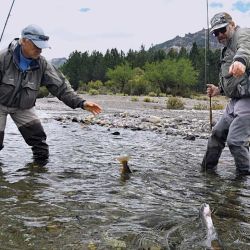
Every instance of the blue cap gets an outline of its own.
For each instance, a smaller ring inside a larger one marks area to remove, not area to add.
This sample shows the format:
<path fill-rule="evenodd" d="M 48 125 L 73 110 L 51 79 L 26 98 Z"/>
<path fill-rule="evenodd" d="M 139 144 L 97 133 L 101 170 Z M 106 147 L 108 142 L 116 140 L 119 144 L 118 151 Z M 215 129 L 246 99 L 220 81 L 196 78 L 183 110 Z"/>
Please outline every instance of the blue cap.
<path fill-rule="evenodd" d="M 36 25 L 32 24 L 33 25 L 29 25 L 22 30 L 21 36 L 22 38 L 26 38 L 32 41 L 38 48 L 42 49 L 47 48 L 51 48 L 49 44 L 48 45 L 49 36 L 46 36 L 42 28 Z"/>

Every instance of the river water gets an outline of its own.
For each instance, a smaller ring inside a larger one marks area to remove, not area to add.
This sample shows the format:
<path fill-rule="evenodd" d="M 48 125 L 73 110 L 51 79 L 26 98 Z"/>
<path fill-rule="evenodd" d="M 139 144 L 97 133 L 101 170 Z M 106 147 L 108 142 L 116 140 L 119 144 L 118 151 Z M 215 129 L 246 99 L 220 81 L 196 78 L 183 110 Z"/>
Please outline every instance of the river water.
<path fill-rule="evenodd" d="M 232 158 L 227 148 L 223 151 L 217 176 L 200 172 L 200 164 L 207 142 L 203 139 L 189 141 L 177 136 L 170 136 L 148 131 L 133 131 L 126 129 L 108 129 L 97 125 L 83 126 L 78 123 L 57 121 L 53 118 L 61 113 L 56 111 L 38 111 L 47 134 L 50 147 L 50 162 L 44 167 L 37 167 L 32 165 L 30 148 L 26 145 L 12 121 L 8 120 L 5 139 L 5 147 L 0 154 L 0 250 L 15 249 L 25 250 L 34 249 L 126 249 L 205 249 L 206 232 L 199 217 L 199 209 L 202 203 L 208 203 L 214 211 L 212 217 L 219 238 L 224 249 L 250 249 L 250 178 L 235 179 L 235 169 Z M 120 177 L 120 165 L 116 158 L 125 155 L 130 155 L 129 165 L 132 170 L 136 170 L 127 180 Z M 121 135 L 112 135 L 113 131 L 118 131 Z"/>

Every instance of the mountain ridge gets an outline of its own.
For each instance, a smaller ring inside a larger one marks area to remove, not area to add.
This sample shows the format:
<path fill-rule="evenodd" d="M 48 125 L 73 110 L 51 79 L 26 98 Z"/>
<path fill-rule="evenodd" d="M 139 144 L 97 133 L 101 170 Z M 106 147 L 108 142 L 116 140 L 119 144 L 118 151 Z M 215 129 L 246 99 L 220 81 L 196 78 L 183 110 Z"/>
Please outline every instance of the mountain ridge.
<path fill-rule="evenodd" d="M 167 52 L 169 52 L 169 50 L 173 48 L 177 50 L 178 51 L 183 47 L 187 49 L 187 51 L 190 51 L 192 47 L 194 42 L 196 43 L 198 47 L 205 47 L 207 38 L 207 29 L 203 29 L 199 31 L 198 32 L 185 34 L 185 36 L 183 37 L 177 35 L 175 38 L 171 39 L 159 44 L 157 44 L 151 48 L 158 50 L 158 49 L 162 49 Z M 217 38 L 212 35 L 209 35 L 209 48 L 212 50 L 219 49 L 222 47 L 221 46 L 217 40 Z"/>
<path fill-rule="evenodd" d="M 192 47 L 194 42 L 196 42 L 197 46 L 200 47 L 205 47 L 207 36 L 207 29 L 203 29 L 199 31 L 198 32 L 185 34 L 185 36 L 183 37 L 177 35 L 175 38 L 166 41 L 155 45 L 151 47 L 157 50 L 161 49 L 168 53 L 170 49 L 174 49 L 178 51 L 178 53 L 182 46 L 183 47 L 189 52 L 190 51 Z M 213 35 L 209 35 L 209 48 L 212 50 L 219 49 L 222 47 L 217 40 Z M 52 58 L 51 63 L 57 67 L 57 68 L 64 64 L 67 60 L 68 59 L 64 57 L 62 58 Z"/>

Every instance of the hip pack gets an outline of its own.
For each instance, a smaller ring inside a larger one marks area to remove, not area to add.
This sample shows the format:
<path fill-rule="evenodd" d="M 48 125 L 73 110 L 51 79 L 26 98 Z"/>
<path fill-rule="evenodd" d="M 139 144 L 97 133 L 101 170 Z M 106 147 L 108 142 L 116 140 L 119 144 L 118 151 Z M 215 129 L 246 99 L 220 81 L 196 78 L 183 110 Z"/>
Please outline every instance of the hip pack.
<path fill-rule="evenodd" d="M 247 80 L 240 82 L 237 86 L 237 91 L 239 95 L 239 97 L 250 97 L 250 73 L 248 70 L 247 76 Z"/>

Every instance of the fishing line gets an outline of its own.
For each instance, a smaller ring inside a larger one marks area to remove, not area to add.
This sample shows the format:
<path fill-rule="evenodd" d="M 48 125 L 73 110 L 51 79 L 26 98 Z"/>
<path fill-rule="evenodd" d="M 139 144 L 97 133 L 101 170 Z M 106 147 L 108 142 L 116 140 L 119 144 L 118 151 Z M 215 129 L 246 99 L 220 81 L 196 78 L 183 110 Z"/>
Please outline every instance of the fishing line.
<path fill-rule="evenodd" d="M 9 12 L 4 25 L 2 33 L 0 39 L 0 43 L 1 41 L 3 36 L 7 23 L 10 16 L 11 11 L 13 7 L 15 0 L 13 0 L 13 1 L 10 8 Z"/>
<path fill-rule="evenodd" d="M 209 80 L 208 79 L 208 64 L 207 55 L 209 48 L 209 25 L 208 8 L 208 0 L 206 0 L 206 11 L 207 25 L 207 29 L 205 29 L 205 69 L 204 67 L 205 73 L 205 85 L 207 85 Z M 211 96 L 209 96 L 209 113 L 210 125 L 210 129 L 212 129 L 212 107 Z M 205 194 L 207 194 L 207 184 L 206 179 L 207 175 L 206 162 L 205 163 Z"/>
<path fill-rule="evenodd" d="M 206 0 L 206 8 L 207 26 L 207 30 L 205 32 L 205 84 L 208 84 L 209 82 L 209 64 L 208 55 L 210 47 L 209 44 L 209 23 L 208 6 L 208 0 Z M 209 114 L 210 128 L 212 131 L 212 99 L 210 95 L 209 97 Z"/>

